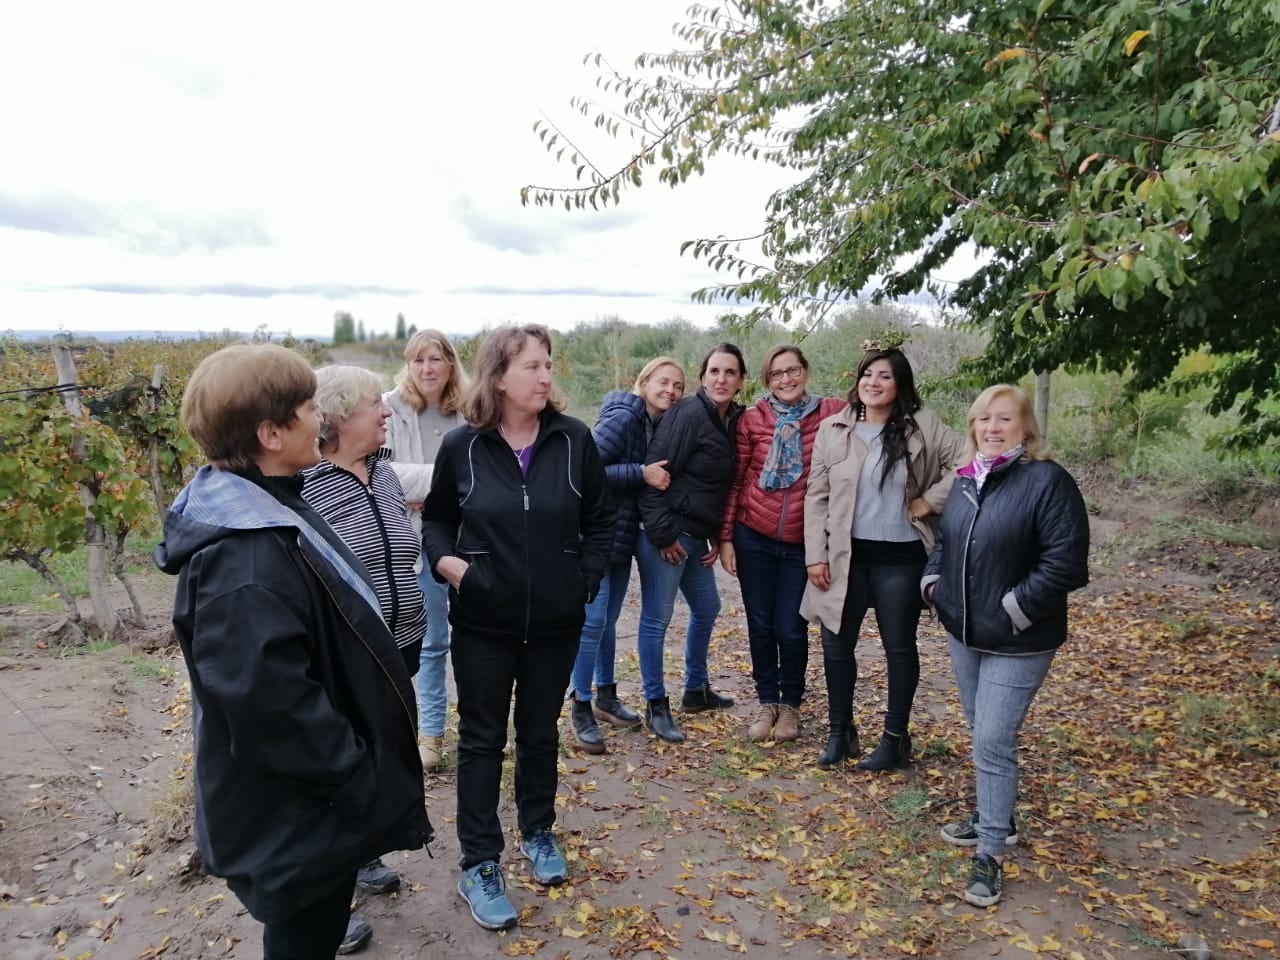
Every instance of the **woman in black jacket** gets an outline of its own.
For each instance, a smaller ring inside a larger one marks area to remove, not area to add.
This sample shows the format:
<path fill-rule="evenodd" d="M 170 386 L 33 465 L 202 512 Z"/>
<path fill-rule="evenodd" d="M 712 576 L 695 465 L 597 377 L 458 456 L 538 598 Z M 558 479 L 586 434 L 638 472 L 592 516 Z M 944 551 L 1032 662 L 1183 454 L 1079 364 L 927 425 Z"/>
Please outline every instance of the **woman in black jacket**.
<path fill-rule="evenodd" d="M 516 743 L 515 787 L 522 852 L 531 862 L 534 879 L 545 886 L 565 881 L 568 867 L 552 833 L 557 786 L 558 720 L 588 602 L 593 598 L 607 564 L 613 521 L 601 460 L 586 424 L 560 413 L 560 401 L 552 395 L 551 339 L 545 326 L 529 325 L 495 329 L 479 348 L 473 385 L 461 408 L 468 425 L 446 435 L 436 459 L 432 487 L 423 508 L 424 548 L 435 576 L 450 583 L 451 652 L 459 709 L 457 827 L 462 855 L 458 889 L 479 925 L 496 931 L 514 926 L 518 917 L 506 895 L 499 862 L 504 836 L 497 812 L 503 755 L 513 700 Z"/>
<path fill-rule="evenodd" d="M 662 416 L 646 454 L 646 463 L 665 462 L 671 480 L 665 491 L 650 486 L 640 494 L 643 531 L 636 548 L 642 595 L 637 644 L 646 706 L 645 721 L 662 740 L 682 743 L 684 735 L 672 717 L 663 679 L 663 648 L 677 590 L 686 598 L 690 611 L 685 648 L 685 681 L 682 708 L 688 712 L 731 707 L 734 701 L 712 689 L 706 668 L 711 632 L 721 607 L 713 566 L 718 558 L 717 538 L 726 499 L 734 476 L 735 426 L 743 407 L 733 401 L 745 380 L 745 362 L 738 346 L 721 342 L 704 357 L 699 374 L 701 386 L 695 394 L 681 400 Z"/>
<path fill-rule="evenodd" d="M 315 376 L 304 360 L 282 346 L 238 344 L 207 356 L 190 376 L 181 407 L 184 426 L 209 460 L 167 513 L 155 560 L 164 572 L 178 575 L 173 622 L 191 680 L 195 747 L 195 836 L 207 872 L 224 879 L 254 917 L 264 923 L 264 958 L 331 960 L 343 938 L 358 868 L 386 851 L 418 848 L 430 840 L 410 678 L 380 611 L 374 584 L 355 555 L 302 497 L 299 471 L 319 461 Z"/>
<path fill-rule="evenodd" d="M 1013 814 L 1018 782 L 1017 737 L 1025 716 L 1048 671 L 1056 651 L 1067 639 L 1067 593 L 1088 583 L 1089 526 L 1083 499 L 1072 477 L 1043 450 L 1027 394 L 1016 387 L 998 384 L 982 392 L 968 414 L 969 465 L 961 468 L 944 507 L 937 544 L 926 567 L 921 589 L 949 634 L 949 649 L 965 716 L 971 731 L 977 783 L 977 811 L 964 821 L 942 828 L 943 839 L 958 845 L 977 847 L 964 898 L 976 906 L 991 906 L 1001 899 L 1003 849 L 1018 839 Z"/>

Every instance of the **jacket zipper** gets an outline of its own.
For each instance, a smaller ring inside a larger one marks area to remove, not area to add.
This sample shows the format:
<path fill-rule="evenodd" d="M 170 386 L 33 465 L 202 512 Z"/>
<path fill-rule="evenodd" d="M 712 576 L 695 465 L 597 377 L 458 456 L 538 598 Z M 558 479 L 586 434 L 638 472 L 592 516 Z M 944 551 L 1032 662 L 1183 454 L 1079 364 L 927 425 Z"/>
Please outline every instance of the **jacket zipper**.
<path fill-rule="evenodd" d="M 782 542 L 785 529 L 785 524 L 790 492 L 790 488 L 784 490 L 781 505 L 776 539 Z"/>
<path fill-rule="evenodd" d="M 417 732 L 414 722 L 414 717 L 394 680 L 363 634 L 353 624 L 326 581 L 304 551 L 300 551 L 304 561 L 312 571 L 325 590 L 344 621 L 355 636 L 359 639 L 386 677 L 401 704 L 409 723 L 413 741 L 417 742 Z"/>
<path fill-rule="evenodd" d="M 962 555 L 961 580 L 962 598 L 962 630 L 963 634 L 961 641 L 963 645 L 968 646 L 967 640 L 968 620 L 968 599 L 969 593 L 967 573 L 967 567 L 972 534 L 981 507 L 980 500 L 975 498 L 967 488 L 963 494 L 973 503 L 974 509 L 965 537 L 964 547 Z"/>

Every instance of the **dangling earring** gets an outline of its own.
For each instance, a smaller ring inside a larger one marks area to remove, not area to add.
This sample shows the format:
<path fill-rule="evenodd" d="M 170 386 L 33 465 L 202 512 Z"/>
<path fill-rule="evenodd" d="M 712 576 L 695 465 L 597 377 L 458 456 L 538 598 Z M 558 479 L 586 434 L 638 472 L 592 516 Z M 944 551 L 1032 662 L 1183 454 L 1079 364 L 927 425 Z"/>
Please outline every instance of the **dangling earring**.
<path fill-rule="evenodd" d="M 857 411 L 856 420 L 859 422 L 866 422 L 866 406 L 860 400 L 857 404 Z"/>

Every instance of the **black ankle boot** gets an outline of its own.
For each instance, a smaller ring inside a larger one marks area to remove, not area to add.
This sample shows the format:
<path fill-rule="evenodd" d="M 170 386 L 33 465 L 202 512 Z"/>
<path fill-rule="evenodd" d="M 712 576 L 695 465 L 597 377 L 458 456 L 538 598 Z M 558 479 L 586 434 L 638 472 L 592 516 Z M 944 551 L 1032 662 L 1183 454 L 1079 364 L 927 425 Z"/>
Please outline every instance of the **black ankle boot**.
<path fill-rule="evenodd" d="M 662 739 L 674 743 L 681 743 L 685 739 L 682 732 L 674 720 L 671 712 L 669 698 L 664 697 L 647 701 L 645 712 L 645 722 L 654 733 Z"/>
<path fill-rule="evenodd" d="M 860 752 L 857 731 L 853 722 L 846 724 L 833 725 L 826 745 L 817 761 L 817 766 L 822 769 L 827 769 L 846 762 Z"/>
<path fill-rule="evenodd" d="M 886 731 L 878 744 L 871 754 L 857 763 L 857 770 L 878 771 L 895 768 L 904 768 L 909 765 L 912 749 L 911 739 L 907 732 L 897 736 Z"/>
<path fill-rule="evenodd" d="M 597 720 L 606 722 L 616 727 L 627 728 L 638 726 L 641 721 L 640 716 L 622 703 L 617 696 L 617 688 L 616 684 L 601 684 L 596 687 L 596 696 L 593 702 L 593 712 Z"/>
<path fill-rule="evenodd" d="M 709 682 L 699 687 L 685 690 L 682 698 L 681 709 L 686 712 L 698 712 L 717 709 L 727 709 L 733 706 L 734 702 L 732 698 L 714 691 Z"/>
<path fill-rule="evenodd" d="M 577 700 L 576 695 L 572 701 L 571 722 L 578 745 L 588 754 L 604 754 L 606 750 L 603 736 L 597 724 L 593 714 L 591 702 Z"/>

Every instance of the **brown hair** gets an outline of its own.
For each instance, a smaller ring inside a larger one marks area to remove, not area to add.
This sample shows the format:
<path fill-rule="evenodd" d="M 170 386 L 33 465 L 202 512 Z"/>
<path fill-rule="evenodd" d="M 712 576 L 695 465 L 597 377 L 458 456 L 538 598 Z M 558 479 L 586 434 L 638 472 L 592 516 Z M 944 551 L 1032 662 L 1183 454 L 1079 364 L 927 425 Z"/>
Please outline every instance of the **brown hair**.
<path fill-rule="evenodd" d="M 972 460 L 977 450 L 975 426 L 977 418 L 983 414 L 995 400 L 1002 396 L 1009 396 L 1015 401 L 1024 434 L 1023 444 L 1026 458 L 1033 460 L 1048 460 L 1052 458 L 1041 437 L 1031 401 L 1025 392 L 1017 386 L 1006 384 L 997 384 L 984 389 L 975 400 L 968 413 L 966 438 L 968 459 Z"/>
<path fill-rule="evenodd" d="M 298 407 L 314 396 L 316 389 L 316 375 L 303 358 L 287 348 L 273 344 L 240 344 L 223 348 L 202 359 L 190 376 L 182 399 L 181 416 L 184 427 L 212 465 L 220 469 L 243 470 L 253 465 L 261 452 L 256 430 L 264 421 L 286 429 L 296 421 Z"/>
<path fill-rule="evenodd" d="M 403 353 L 405 365 L 395 377 L 395 393 L 415 411 L 420 412 L 427 407 L 427 402 L 410 373 L 409 364 L 429 349 L 438 349 L 450 365 L 450 372 L 441 396 L 440 404 L 441 414 L 450 415 L 460 409 L 467 382 L 466 375 L 455 348 L 442 332 L 432 329 L 425 329 L 416 332 L 408 341 Z"/>
<path fill-rule="evenodd" d="M 503 398 L 497 387 L 497 382 L 506 372 L 512 359 L 524 349 L 529 338 L 534 338 L 551 354 L 550 332 L 545 326 L 538 324 L 528 324 L 520 326 L 506 326 L 498 328 L 488 334 L 478 349 L 475 357 L 473 381 L 460 407 L 463 416 L 469 425 L 478 429 L 491 428 L 498 424 L 502 412 Z M 564 410 L 565 404 L 553 387 L 547 405 L 557 411 Z"/>
<path fill-rule="evenodd" d="M 773 360 L 785 353 L 794 353 L 801 367 L 806 371 L 810 369 L 807 359 L 799 346 L 792 344 L 780 344 L 771 348 L 765 355 L 760 370 L 760 381 L 767 390 L 770 386 L 769 375 Z"/>

